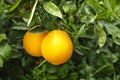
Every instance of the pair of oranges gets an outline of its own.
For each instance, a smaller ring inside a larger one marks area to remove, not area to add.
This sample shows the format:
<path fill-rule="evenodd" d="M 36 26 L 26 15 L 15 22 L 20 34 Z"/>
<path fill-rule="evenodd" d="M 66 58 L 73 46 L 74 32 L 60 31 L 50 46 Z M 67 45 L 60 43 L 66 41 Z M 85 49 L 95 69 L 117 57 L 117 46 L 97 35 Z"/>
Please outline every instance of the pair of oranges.
<path fill-rule="evenodd" d="M 68 61 L 72 55 L 73 51 L 73 45 L 71 40 L 69 36 L 65 31 L 59 30 L 53 30 L 49 32 L 47 31 L 37 33 L 33 33 L 29 31 L 26 32 L 23 39 L 23 44 L 24 48 L 28 54 L 32 56 L 37 57 L 43 56 L 45 59 L 47 61 L 54 65 L 59 65 Z"/>

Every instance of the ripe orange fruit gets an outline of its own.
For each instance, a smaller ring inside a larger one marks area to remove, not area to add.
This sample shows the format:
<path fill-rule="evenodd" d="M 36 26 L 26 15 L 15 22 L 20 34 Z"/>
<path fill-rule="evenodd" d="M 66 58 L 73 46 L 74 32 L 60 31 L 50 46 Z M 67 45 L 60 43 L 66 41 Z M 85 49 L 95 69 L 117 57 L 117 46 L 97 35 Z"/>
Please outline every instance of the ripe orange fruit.
<path fill-rule="evenodd" d="M 54 65 L 59 65 L 68 61 L 72 55 L 73 51 L 73 45 L 71 40 L 69 36 L 65 31 L 59 30 L 54 30 L 50 32 L 45 36 L 45 37 L 42 42 L 41 47 L 41 51 L 43 56 L 46 60 L 47 61 Z"/>
<path fill-rule="evenodd" d="M 42 56 L 40 48 L 41 47 L 41 43 L 44 37 L 47 35 L 48 31 L 36 33 L 33 33 L 29 31 L 27 31 L 24 36 L 23 41 L 23 46 L 27 53 L 32 56 L 37 57 L 38 57 Z"/>

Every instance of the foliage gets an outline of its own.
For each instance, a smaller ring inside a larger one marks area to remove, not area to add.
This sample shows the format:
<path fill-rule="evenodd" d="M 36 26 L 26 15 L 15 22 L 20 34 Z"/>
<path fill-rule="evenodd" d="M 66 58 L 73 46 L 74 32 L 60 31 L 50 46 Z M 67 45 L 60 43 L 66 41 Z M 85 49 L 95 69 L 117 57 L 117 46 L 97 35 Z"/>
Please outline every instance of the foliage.
<path fill-rule="evenodd" d="M 120 78 L 120 22 L 120 1 L 118 0 L 0 0 L 0 68 L 0 80 L 119 80 Z M 48 30 L 61 29 L 67 32 L 70 36 L 73 42 L 74 46 L 74 52 L 71 59 L 66 63 L 58 66 L 51 65 L 51 64 L 45 61 L 42 57 L 40 58 L 30 57 L 32 56 L 27 55 L 23 47 L 22 42 L 23 36 L 27 30 L 31 27 L 36 25 L 39 25 L 44 29 Z"/>

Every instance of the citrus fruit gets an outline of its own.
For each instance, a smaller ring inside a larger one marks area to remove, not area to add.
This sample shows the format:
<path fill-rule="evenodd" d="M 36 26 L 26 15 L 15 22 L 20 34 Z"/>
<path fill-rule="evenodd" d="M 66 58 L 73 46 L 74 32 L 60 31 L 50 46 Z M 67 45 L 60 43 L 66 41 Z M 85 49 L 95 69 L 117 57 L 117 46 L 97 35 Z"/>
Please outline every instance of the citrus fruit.
<path fill-rule="evenodd" d="M 59 30 L 54 30 L 50 32 L 45 36 L 45 37 L 42 42 L 41 47 L 41 51 L 43 56 L 46 60 L 47 61 L 54 65 L 59 65 L 68 61 L 72 55 L 73 51 L 73 45 L 71 40 L 69 36 L 65 31 Z"/>
<path fill-rule="evenodd" d="M 27 31 L 24 36 L 23 41 L 23 46 L 27 53 L 32 56 L 37 57 L 38 57 L 42 56 L 40 48 L 41 47 L 41 43 L 44 37 L 47 35 L 48 31 L 41 32 L 37 33 L 32 33 L 34 32 Z"/>

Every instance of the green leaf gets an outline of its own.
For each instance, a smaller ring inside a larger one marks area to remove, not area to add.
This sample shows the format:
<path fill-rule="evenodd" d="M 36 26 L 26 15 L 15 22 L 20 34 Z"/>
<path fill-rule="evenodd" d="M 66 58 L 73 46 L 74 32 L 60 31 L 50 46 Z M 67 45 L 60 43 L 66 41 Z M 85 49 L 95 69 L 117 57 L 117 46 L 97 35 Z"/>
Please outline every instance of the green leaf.
<path fill-rule="evenodd" d="M 7 34 L 0 34 L 0 41 L 2 41 L 2 40 L 7 38 L 6 35 Z"/>
<path fill-rule="evenodd" d="M 16 49 L 15 49 L 13 50 L 12 51 L 11 58 L 15 59 L 13 58 L 18 58 L 23 55 Z"/>
<path fill-rule="evenodd" d="M 64 5 L 66 6 L 63 6 L 63 9 L 65 13 L 68 13 L 70 8 L 68 5 Z"/>
<path fill-rule="evenodd" d="M 95 25 L 95 29 L 96 33 L 98 36 L 98 43 L 100 47 L 100 48 L 104 46 L 106 41 L 106 35 L 105 31 L 101 28 L 99 26 Z"/>
<path fill-rule="evenodd" d="M 16 25 L 11 27 L 11 29 L 18 30 L 28 30 L 30 28 L 24 23 L 20 22 L 19 21 Z"/>
<path fill-rule="evenodd" d="M 70 1 L 67 1 L 65 5 L 62 6 L 63 9 L 65 13 L 70 13 L 70 14 L 76 11 L 77 9 L 77 7 L 75 3 Z"/>
<path fill-rule="evenodd" d="M 105 34 L 104 30 L 99 31 L 102 33 L 99 34 L 98 43 L 100 47 L 103 47 L 105 45 L 106 39 L 106 32 Z"/>
<path fill-rule="evenodd" d="M 52 2 L 45 2 L 43 5 L 43 7 L 46 11 L 47 12 L 51 14 L 60 18 L 63 18 L 62 14 L 59 8 Z"/>
<path fill-rule="evenodd" d="M 78 76 L 78 73 L 76 72 L 72 73 L 70 73 L 69 78 L 69 80 L 77 80 Z"/>
<path fill-rule="evenodd" d="M 63 78 L 65 78 L 66 77 L 68 73 L 69 65 L 67 64 L 62 65 L 59 69 L 59 75 Z"/>
<path fill-rule="evenodd" d="M 120 45 L 120 38 L 117 37 L 113 35 L 112 38 L 114 42 L 115 43 L 119 45 Z"/>
<path fill-rule="evenodd" d="M 110 23 L 103 23 L 105 26 L 107 32 L 112 35 L 112 38 L 115 43 L 119 45 L 120 45 L 120 29 L 114 25 Z"/>
<path fill-rule="evenodd" d="M 10 7 L 8 10 L 8 14 L 9 13 L 16 9 L 16 8 L 20 3 L 22 0 L 18 0 L 11 6 Z"/>
<path fill-rule="evenodd" d="M 0 0 L 0 16 L 2 12 L 3 14 L 4 12 L 4 11 L 10 6 L 6 4 L 5 5 L 4 0 Z"/>
<path fill-rule="evenodd" d="M 47 76 L 47 79 L 50 80 L 58 80 L 58 77 L 53 75 L 49 76 Z"/>
<path fill-rule="evenodd" d="M 103 6 L 102 7 L 99 3 L 101 2 L 93 0 L 88 0 L 87 3 L 89 5 L 97 12 L 95 13 L 98 13 L 102 11 L 104 9 Z"/>
<path fill-rule="evenodd" d="M 117 1 L 116 0 L 112 1 L 114 0 L 104 0 L 104 5 L 108 10 L 113 11 L 115 11 L 113 10 L 117 8 L 116 2 L 117 4 Z"/>
<path fill-rule="evenodd" d="M 120 37 L 119 33 L 120 35 L 120 29 L 111 23 L 107 23 L 105 22 L 103 23 L 105 27 L 107 32 L 112 35 L 116 35 Z"/>
<path fill-rule="evenodd" d="M 112 11 L 112 7 L 110 3 L 110 0 L 104 0 L 104 6 L 111 11 Z M 115 1 L 114 0 L 114 2 L 115 2 Z"/>
<path fill-rule="evenodd" d="M 78 38 L 79 37 L 83 34 L 85 33 L 85 24 L 83 24 L 80 28 L 78 32 L 76 37 Z"/>
<path fill-rule="evenodd" d="M 0 56 L 0 67 L 3 67 L 4 61 L 3 57 Z"/>
<path fill-rule="evenodd" d="M 55 73 L 57 71 L 55 66 L 54 66 L 50 64 L 48 64 L 46 68 L 47 72 L 50 73 Z"/>
<path fill-rule="evenodd" d="M 11 54 L 11 48 L 9 44 L 5 42 L 6 43 L 1 43 L 0 46 L 0 56 L 1 56 L 6 60 L 8 60 L 10 58 Z"/>

